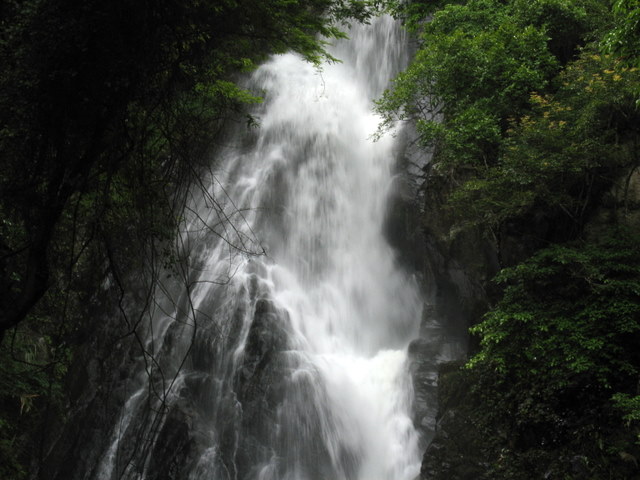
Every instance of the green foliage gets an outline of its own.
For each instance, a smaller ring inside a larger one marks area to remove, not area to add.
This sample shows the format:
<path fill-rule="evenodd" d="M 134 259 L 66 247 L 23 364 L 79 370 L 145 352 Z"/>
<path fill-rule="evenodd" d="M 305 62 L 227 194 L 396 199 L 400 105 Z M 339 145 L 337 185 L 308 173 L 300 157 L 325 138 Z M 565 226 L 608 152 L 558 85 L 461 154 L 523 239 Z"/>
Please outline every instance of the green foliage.
<path fill-rule="evenodd" d="M 518 0 L 513 2 L 515 14 L 523 24 L 530 24 L 545 31 L 548 37 L 548 49 L 561 64 L 565 64 L 576 56 L 578 46 L 583 46 L 586 42 L 594 40 L 598 37 L 599 30 L 604 27 L 604 19 L 608 18 L 609 14 L 606 3 L 598 0 L 583 0 L 579 1 L 557 0 L 544 0 L 532 1 Z"/>
<path fill-rule="evenodd" d="M 571 380 L 586 372 L 593 377 L 593 384 L 606 389 L 626 382 L 614 381 L 618 376 L 625 377 L 637 374 L 639 356 L 635 353 L 634 342 L 640 339 L 640 249 L 637 236 L 624 232 L 615 232 L 616 236 L 594 244 L 589 243 L 577 246 L 553 246 L 538 253 L 526 262 L 513 268 L 504 270 L 496 277 L 496 281 L 507 286 L 501 301 L 472 332 L 482 335 L 482 351 L 472 360 L 471 365 L 488 362 L 499 372 L 522 370 L 517 372 L 518 376 L 541 373 L 549 380 L 558 382 L 561 387 Z"/>
<path fill-rule="evenodd" d="M 616 0 L 613 5 L 613 11 L 615 18 L 614 28 L 601 40 L 602 49 L 607 52 L 618 56 L 626 65 L 637 68 L 640 67 L 640 2 L 637 0 Z M 637 86 L 635 91 L 636 101 L 636 106 L 640 106 L 640 86 Z"/>
<path fill-rule="evenodd" d="M 402 21 L 404 26 L 411 32 L 415 33 L 420 31 L 428 21 L 429 18 L 434 12 L 443 8 L 448 4 L 453 3 L 464 3 L 451 0 L 415 0 L 411 1 L 401 0 L 390 0 L 386 2 L 386 8 L 389 13 Z"/>
<path fill-rule="evenodd" d="M 517 9 L 492 0 L 473 0 L 462 5 L 451 4 L 436 13 L 432 21 L 426 24 L 420 38 L 421 46 L 409 68 L 395 80 L 393 89 L 387 91 L 378 103 L 378 111 L 383 115 L 385 127 L 390 127 L 397 120 L 417 119 L 419 136 L 423 145 L 437 148 L 437 169 L 450 173 L 482 169 L 494 162 L 501 135 L 509 118 L 521 115 L 528 108 L 529 92 L 544 90 L 558 70 L 557 60 L 547 49 L 547 33 L 543 27 L 537 27 L 517 15 Z"/>
<path fill-rule="evenodd" d="M 314 64 L 328 58 L 326 42 L 346 36 L 337 25 L 353 18 L 364 21 L 376 12 L 377 2 L 354 0 L 272 0 L 255 3 L 244 0 L 213 2 L 142 2 L 125 4 L 90 0 L 79 7 L 68 0 L 31 0 L 3 3 L 0 30 L 0 146 L 0 211 L 3 215 L 0 245 L 0 333 L 23 319 L 49 287 L 51 249 L 76 251 L 81 248 L 58 234 L 64 217 L 73 216 L 81 237 L 99 239 L 97 225 L 113 206 L 111 195 L 129 197 L 138 205 L 155 201 L 154 188 L 166 194 L 157 204 L 161 225 L 135 230 L 136 220 L 119 226 L 120 231 L 131 231 L 132 236 L 144 237 L 144 233 L 176 228 L 176 223 L 167 225 L 164 219 L 174 219 L 186 185 L 199 174 L 201 166 L 225 120 L 242 115 L 247 106 L 259 99 L 233 82 L 233 75 L 250 70 L 269 54 L 294 50 Z M 70 204 L 85 195 L 98 206 L 88 218 L 73 214 Z M 142 179 L 134 183 L 127 178 L 134 172 Z M 136 186 L 125 195 L 121 187 Z"/>
<path fill-rule="evenodd" d="M 626 394 L 618 393 L 612 397 L 617 407 L 624 411 L 624 420 L 631 422 L 635 422 L 640 421 L 640 395 L 633 396 Z"/>
<path fill-rule="evenodd" d="M 631 395 L 623 393 L 617 393 L 613 395 L 612 400 L 616 408 L 623 413 L 623 418 L 626 423 L 627 428 L 632 428 L 636 435 L 636 443 L 640 446 L 640 395 Z"/>
<path fill-rule="evenodd" d="M 399 120 L 415 121 L 420 143 L 434 153 L 429 174 L 444 176 L 456 185 L 450 203 L 459 215 L 457 228 L 480 225 L 496 228 L 507 220 L 525 215 L 542 205 L 552 217 L 563 216 L 579 225 L 592 202 L 621 170 L 635 161 L 631 137 L 638 119 L 633 103 L 638 81 L 637 73 L 612 57 L 601 55 L 591 47 L 580 50 L 588 42 L 597 42 L 611 18 L 606 3 L 596 0 L 573 2 L 562 0 L 513 1 L 474 0 L 461 3 L 449 3 L 436 10 L 431 21 L 422 24 L 419 38 L 420 46 L 413 61 L 378 102 L 378 110 L 383 118 L 382 129 L 390 128 Z M 410 2 L 406 9 L 422 8 L 424 4 Z"/>
<path fill-rule="evenodd" d="M 613 29 L 605 36 L 602 42 L 603 47 L 610 53 L 614 53 L 621 57 L 626 61 L 636 66 L 640 66 L 640 2 L 637 0 L 616 0 L 613 4 L 613 12 L 615 16 L 615 21 Z"/>
<path fill-rule="evenodd" d="M 67 403 L 64 385 L 65 377 L 72 360 L 72 348 L 68 341 L 62 340 L 62 336 L 69 338 L 70 332 L 55 323 L 48 315 L 31 315 L 20 328 L 13 331 L 0 351 L 0 477 L 15 480 L 28 478 L 29 466 L 37 458 L 49 431 L 46 426 L 53 418 L 62 416 Z M 53 299 L 47 298 L 44 303 L 51 308 L 56 308 L 51 303 Z M 39 431 L 38 437 L 30 434 L 35 431 Z"/>
<path fill-rule="evenodd" d="M 466 221 L 497 226 L 506 220 L 537 210 L 544 210 L 565 217 L 577 225 L 582 224 L 590 206 L 599 198 L 599 194 L 619 176 L 622 171 L 638 163 L 636 146 L 640 116 L 634 105 L 636 89 L 640 82 L 638 69 L 626 67 L 615 58 L 585 51 L 578 60 L 569 63 L 560 77 L 561 87 L 552 95 L 530 95 L 531 113 L 511 122 L 513 126 L 505 132 L 497 164 L 465 183 L 452 195 L 452 202 Z"/>
<path fill-rule="evenodd" d="M 640 353 L 637 348 L 640 341 L 640 237 L 622 229 L 613 232 L 609 238 L 563 246 L 555 245 L 539 252 L 526 262 L 501 272 L 495 280 L 506 286 L 502 299 L 471 332 L 481 335 L 481 350 L 468 364 L 476 392 L 481 403 L 474 414 L 486 429 L 499 431 L 509 440 L 511 452 L 502 454 L 501 464 L 493 466 L 499 471 L 511 462 L 516 471 L 522 471 L 517 459 L 541 453 L 551 465 L 565 452 L 577 451 L 587 456 L 591 478 L 628 478 L 620 475 L 629 467 L 622 456 L 639 454 L 631 430 L 624 429 L 619 407 L 626 411 L 625 420 L 637 420 L 637 398 L 627 396 L 635 393 L 640 371 Z M 502 472 L 493 478 L 516 478 Z M 498 441 L 495 448 L 505 448 L 503 441 Z M 554 468 L 562 469 L 560 462 Z"/>

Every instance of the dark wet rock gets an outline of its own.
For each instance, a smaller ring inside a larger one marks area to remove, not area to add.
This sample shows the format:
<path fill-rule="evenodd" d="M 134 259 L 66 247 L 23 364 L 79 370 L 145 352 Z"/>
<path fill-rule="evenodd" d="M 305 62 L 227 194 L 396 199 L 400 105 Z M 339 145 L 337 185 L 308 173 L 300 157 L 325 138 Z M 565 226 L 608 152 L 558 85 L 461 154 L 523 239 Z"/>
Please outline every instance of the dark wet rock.
<path fill-rule="evenodd" d="M 286 386 L 284 382 L 287 376 L 287 359 L 283 353 L 289 348 L 288 339 L 289 318 L 286 312 L 278 310 L 270 300 L 262 299 L 256 303 L 253 319 L 244 348 L 244 356 L 235 378 L 235 390 L 242 413 L 243 430 L 249 435 L 266 441 L 272 427 L 268 419 L 274 421 L 278 404 L 283 400 Z M 256 443 L 251 438 L 248 443 Z"/>
<path fill-rule="evenodd" d="M 197 442 L 194 438 L 194 423 L 197 423 L 196 414 L 185 407 L 175 405 L 167 416 L 155 442 L 147 473 L 148 480 L 176 480 L 186 478 L 190 467 L 197 455 Z"/>
<path fill-rule="evenodd" d="M 239 424 L 235 426 L 230 425 L 221 440 L 221 450 L 225 458 L 234 459 L 229 468 L 237 468 L 237 478 L 255 478 L 261 469 L 268 468 L 277 479 L 280 472 L 296 470 L 303 479 L 322 480 L 330 478 L 354 478 L 360 463 L 359 452 L 354 452 L 345 445 L 334 445 L 331 453 L 318 432 L 330 427 L 333 420 L 320 375 L 302 353 L 290 350 L 288 331 L 290 327 L 288 315 L 268 300 L 264 299 L 257 302 L 253 319 L 246 341 L 243 358 L 235 378 Z M 332 462 L 332 454 L 336 456 L 338 467 Z"/>
<path fill-rule="evenodd" d="M 276 308 L 272 301 L 260 298 L 256 303 L 251 326 L 245 344 L 243 358 L 235 377 L 235 390 L 237 397 L 237 405 L 240 415 L 239 424 L 228 429 L 222 434 L 221 449 L 226 457 L 233 458 L 233 464 L 238 466 L 240 479 L 248 474 L 248 466 L 267 462 L 275 454 L 270 446 L 271 435 L 277 430 L 277 407 L 285 399 L 286 387 L 285 381 L 288 368 L 285 352 L 289 347 L 288 338 L 289 319 L 287 313 Z"/>
<path fill-rule="evenodd" d="M 408 350 L 409 366 L 413 384 L 414 394 L 414 424 L 421 431 L 424 445 L 431 441 L 436 429 L 436 418 L 438 411 L 438 373 L 441 365 L 462 357 L 465 352 L 465 337 L 457 337 L 451 334 L 442 324 L 439 309 L 433 305 L 425 305 L 420 331 L 420 337 L 410 343 Z"/>
<path fill-rule="evenodd" d="M 410 271 L 416 272 L 423 278 L 429 275 L 428 259 L 426 254 L 427 244 L 423 230 L 419 228 L 421 212 L 413 192 L 415 188 L 407 176 L 399 175 L 394 179 L 394 183 L 391 189 L 391 195 L 384 226 L 385 235 L 390 243 L 396 250 L 399 263 Z"/>
<path fill-rule="evenodd" d="M 251 380 L 255 375 L 263 376 L 267 367 L 275 360 L 279 353 L 288 348 L 288 336 L 289 320 L 286 312 L 276 309 L 272 301 L 261 299 L 256 303 L 253 321 L 249 331 L 244 350 L 244 358 L 238 376 L 238 384 L 240 392 L 253 387 L 256 382 Z M 241 399 L 246 395 L 241 395 Z"/>
<path fill-rule="evenodd" d="M 424 453 L 420 479 L 425 480 L 478 480 L 487 469 L 487 465 L 482 455 L 481 447 L 485 440 L 463 412 L 457 408 L 466 395 L 464 381 L 460 381 L 458 370 L 461 362 L 453 362 L 441 366 L 440 374 L 441 380 L 441 387 L 438 393 L 440 404 L 440 411 L 433 439 Z"/>

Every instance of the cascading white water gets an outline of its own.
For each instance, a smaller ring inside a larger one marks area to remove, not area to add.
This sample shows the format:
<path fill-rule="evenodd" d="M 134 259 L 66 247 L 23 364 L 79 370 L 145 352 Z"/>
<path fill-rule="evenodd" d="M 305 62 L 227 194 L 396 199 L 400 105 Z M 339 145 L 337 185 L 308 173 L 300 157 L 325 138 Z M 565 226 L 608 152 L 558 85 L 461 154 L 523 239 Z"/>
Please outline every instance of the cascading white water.
<path fill-rule="evenodd" d="M 246 144 L 224 150 L 207 195 L 193 205 L 183 240 L 190 254 L 188 288 L 160 300 L 146 348 L 154 354 L 131 396 L 93 478 L 161 478 L 152 471 L 163 460 L 153 458 L 165 418 L 141 413 L 154 403 L 153 392 L 161 392 L 166 409 L 183 408 L 198 444 L 182 469 L 192 479 L 250 478 L 264 480 L 412 480 L 419 472 L 418 435 L 411 421 L 411 388 L 406 355 L 408 342 L 416 335 L 423 304 L 416 283 L 395 261 L 395 254 L 384 237 L 383 226 L 392 177 L 394 138 L 371 139 L 379 120 L 372 112 L 372 102 L 404 62 L 404 43 L 396 23 L 384 16 L 371 25 L 352 28 L 349 41 L 341 41 L 330 52 L 344 62 L 324 65 L 320 71 L 293 54 L 275 56 L 256 71 L 249 87 L 266 91 L 266 100 L 259 113 L 260 127 Z M 236 255 L 239 249 L 254 249 L 257 238 L 267 254 L 263 256 Z M 144 439 L 146 444 L 125 455 L 122 442 Z"/>

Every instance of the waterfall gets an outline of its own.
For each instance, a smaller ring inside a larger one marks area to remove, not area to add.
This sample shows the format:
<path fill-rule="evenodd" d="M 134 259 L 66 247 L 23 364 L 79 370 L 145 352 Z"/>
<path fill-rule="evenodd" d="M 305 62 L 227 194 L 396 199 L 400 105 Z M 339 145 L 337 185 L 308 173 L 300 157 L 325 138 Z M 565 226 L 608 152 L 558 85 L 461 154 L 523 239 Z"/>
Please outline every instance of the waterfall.
<path fill-rule="evenodd" d="M 400 267 L 383 231 L 394 160 L 395 138 L 371 139 L 379 120 L 372 112 L 372 102 L 404 64 L 404 39 L 396 22 L 384 16 L 368 26 L 352 26 L 348 39 L 331 47 L 331 54 L 343 61 L 316 68 L 292 53 L 273 57 L 252 74 L 247 88 L 265 93 L 265 101 L 254 114 L 261 125 L 250 134 L 244 128 L 217 154 L 216 167 L 186 211 L 186 228 L 181 238 L 187 262 L 184 270 L 166 274 L 180 280 L 158 292 L 145 337 L 139 372 L 130 381 L 128 398 L 99 463 L 87 478 L 102 480 L 126 479 L 385 480 L 413 480 L 419 472 L 420 456 L 417 433 L 411 419 L 412 390 L 406 353 L 409 341 L 417 335 L 423 302 L 415 279 Z"/>

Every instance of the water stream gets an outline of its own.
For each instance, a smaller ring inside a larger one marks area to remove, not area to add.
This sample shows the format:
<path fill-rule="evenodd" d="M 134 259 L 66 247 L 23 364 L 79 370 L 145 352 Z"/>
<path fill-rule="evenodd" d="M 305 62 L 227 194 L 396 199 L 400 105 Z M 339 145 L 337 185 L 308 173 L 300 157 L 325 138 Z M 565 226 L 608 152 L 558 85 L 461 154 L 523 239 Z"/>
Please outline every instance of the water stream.
<path fill-rule="evenodd" d="M 187 227 L 181 240 L 188 255 L 187 269 L 174 275 L 183 280 L 159 292 L 146 335 L 146 354 L 140 358 L 140 371 L 131 383 L 130 394 L 98 465 L 88 478 L 100 480 L 173 478 L 218 480 L 237 479 L 274 480 L 413 480 L 419 472 L 418 436 L 411 419 L 412 391 L 407 362 L 407 344 L 416 336 L 423 302 L 414 278 L 400 267 L 383 231 L 394 162 L 395 138 L 371 139 L 379 120 L 372 112 L 372 101 L 405 63 L 405 41 L 397 25 L 389 18 L 378 19 L 370 26 L 354 26 L 349 41 L 339 41 L 330 52 L 343 61 L 317 69 L 294 54 L 276 56 L 259 68 L 249 80 L 250 89 L 265 92 L 265 103 L 255 111 L 261 126 L 248 136 L 246 128 L 217 155 L 216 165 L 203 194 L 196 195 L 187 211 Z"/>

